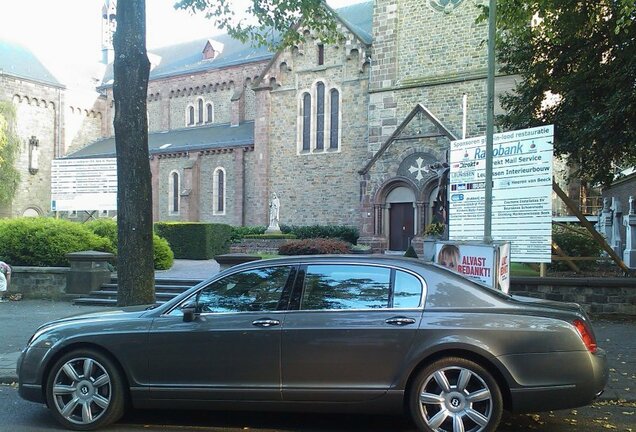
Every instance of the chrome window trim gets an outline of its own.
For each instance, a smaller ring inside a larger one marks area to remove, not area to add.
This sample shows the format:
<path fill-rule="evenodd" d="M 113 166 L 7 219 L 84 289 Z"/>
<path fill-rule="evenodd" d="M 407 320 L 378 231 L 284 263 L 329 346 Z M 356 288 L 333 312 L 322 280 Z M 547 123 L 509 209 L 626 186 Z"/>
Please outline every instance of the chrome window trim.
<path fill-rule="evenodd" d="M 426 282 L 423 277 L 414 271 L 407 269 L 395 264 L 371 263 L 366 263 L 347 261 L 330 261 L 325 260 L 321 261 L 300 261 L 299 263 L 300 267 L 312 265 L 348 265 L 367 266 L 380 267 L 397 270 L 410 274 L 420 281 L 422 285 L 422 292 L 419 304 L 417 308 L 385 308 L 379 309 L 375 308 L 353 309 L 326 309 L 308 310 L 299 309 L 298 311 L 302 311 L 306 312 L 313 311 L 364 311 L 370 311 L 379 310 L 388 311 L 411 310 L 421 310 L 424 308 L 426 296 L 428 289 Z M 297 312 L 295 311 L 288 311 L 291 312 Z"/>
<path fill-rule="evenodd" d="M 190 295 L 160 315 L 161 317 L 168 316 L 176 309 L 178 309 L 183 305 L 189 301 L 200 292 L 212 284 L 226 277 L 232 276 L 243 271 L 250 271 L 273 267 L 285 267 L 296 268 L 300 265 L 297 263 L 286 263 L 288 264 L 279 263 L 272 265 L 266 265 L 263 263 L 265 265 L 252 267 L 245 269 L 237 269 L 237 270 L 226 274 L 221 278 L 218 277 L 214 278 L 208 283 L 196 290 Z M 243 311 L 241 312 L 211 312 L 199 314 L 199 316 L 226 314 L 258 313 L 259 311 Z M 269 313 L 288 312 L 288 310 L 284 310 L 280 311 L 260 311 L 265 313 Z"/>

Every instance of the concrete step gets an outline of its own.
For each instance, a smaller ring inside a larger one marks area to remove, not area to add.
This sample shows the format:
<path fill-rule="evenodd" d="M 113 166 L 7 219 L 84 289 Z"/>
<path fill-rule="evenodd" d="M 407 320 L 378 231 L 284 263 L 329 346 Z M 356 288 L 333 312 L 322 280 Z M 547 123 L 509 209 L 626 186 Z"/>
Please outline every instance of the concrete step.
<path fill-rule="evenodd" d="M 155 280 L 155 298 L 158 303 L 163 303 L 172 299 L 201 281 L 197 279 L 169 279 L 164 278 Z M 112 277 L 110 283 L 103 284 L 99 290 L 92 291 L 88 296 L 75 299 L 74 304 L 80 305 L 111 306 L 115 306 L 117 297 L 117 279 Z"/>

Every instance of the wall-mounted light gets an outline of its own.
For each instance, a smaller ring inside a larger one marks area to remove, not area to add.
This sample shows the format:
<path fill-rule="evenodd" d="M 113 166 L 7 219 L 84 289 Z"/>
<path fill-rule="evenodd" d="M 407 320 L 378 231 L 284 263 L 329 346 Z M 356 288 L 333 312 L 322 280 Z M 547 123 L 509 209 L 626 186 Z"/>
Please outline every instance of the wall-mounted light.
<path fill-rule="evenodd" d="M 32 174 L 36 174 L 39 169 L 39 140 L 35 136 L 31 136 L 29 140 L 29 172 Z"/>

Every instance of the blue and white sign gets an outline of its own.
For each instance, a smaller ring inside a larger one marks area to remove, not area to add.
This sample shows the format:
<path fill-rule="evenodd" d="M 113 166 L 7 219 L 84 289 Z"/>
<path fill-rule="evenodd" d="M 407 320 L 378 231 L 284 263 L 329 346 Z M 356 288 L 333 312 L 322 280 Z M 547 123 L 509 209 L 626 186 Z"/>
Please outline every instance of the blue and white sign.
<path fill-rule="evenodd" d="M 493 138 L 493 183 L 492 234 L 493 240 L 511 242 L 511 259 L 516 262 L 551 262 L 552 204 L 552 166 L 554 126 L 550 125 L 528 129 L 495 134 Z M 485 196 L 485 136 L 451 142 L 449 186 L 449 239 L 455 241 L 479 241 L 483 239 Z"/>

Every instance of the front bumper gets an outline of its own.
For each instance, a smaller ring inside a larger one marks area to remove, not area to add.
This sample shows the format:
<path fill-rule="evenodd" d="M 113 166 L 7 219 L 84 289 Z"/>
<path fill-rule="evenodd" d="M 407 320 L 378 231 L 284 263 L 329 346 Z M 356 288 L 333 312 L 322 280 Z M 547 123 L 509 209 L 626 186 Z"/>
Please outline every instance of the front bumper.
<path fill-rule="evenodd" d="M 41 368 L 43 363 L 44 356 L 48 350 L 44 349 L 30 348 L 25 348 L 19 357 L 17 362 L 16 371 L 18 378 L 18 390 L 20 397 L 26 400 L 39 403 L 46 403 L 45 393 L 44 393 Z"/>

